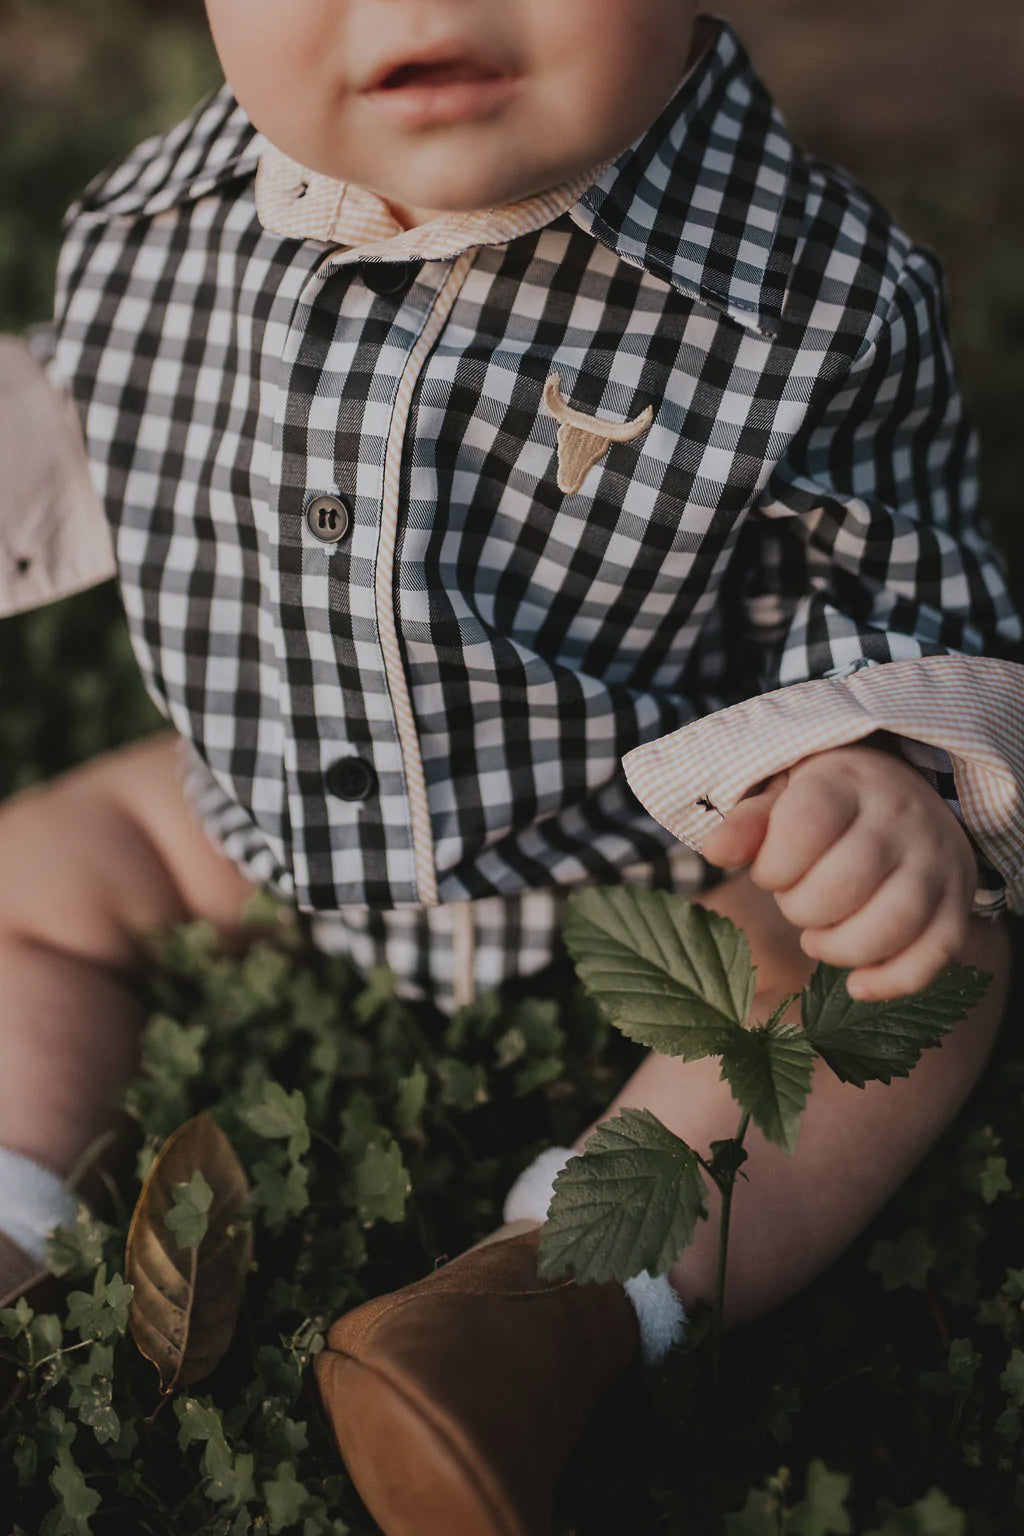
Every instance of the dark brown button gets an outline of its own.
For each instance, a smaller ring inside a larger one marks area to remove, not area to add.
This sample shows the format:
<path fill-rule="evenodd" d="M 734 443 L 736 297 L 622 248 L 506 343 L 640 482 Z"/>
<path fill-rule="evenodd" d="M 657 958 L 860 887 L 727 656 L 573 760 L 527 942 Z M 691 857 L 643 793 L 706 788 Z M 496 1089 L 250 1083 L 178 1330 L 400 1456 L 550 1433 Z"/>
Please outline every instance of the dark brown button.
<path fill-rule="evenodd" d="M 336 543 L 345 537 L 351 527 L 351 515 L 349 506 L 343 498 L 335 495 L 323 495 L 311 502 L 306 512 L 306 520 L 308 529 L 318 541 L 327 544 Z"/>
<path fill-rule="evenodd" d="M 338 760 L 326 770 L 325 781 L 328 791 L 333 795 L 345 801 L 354 802 L 366 800 L 375 793 L 377 786 L 377 776 L 372 766 L 362 759 L 349 757 Z"/>
<path fill-rule="evenodd" d="M 415 280 L 417 269 L 415 264 L 406 262 L 377 262 L 362 264 L 361 273 L 364 283 L 371 291 L 379 296 L 397 300 L 407 292 Z"/>

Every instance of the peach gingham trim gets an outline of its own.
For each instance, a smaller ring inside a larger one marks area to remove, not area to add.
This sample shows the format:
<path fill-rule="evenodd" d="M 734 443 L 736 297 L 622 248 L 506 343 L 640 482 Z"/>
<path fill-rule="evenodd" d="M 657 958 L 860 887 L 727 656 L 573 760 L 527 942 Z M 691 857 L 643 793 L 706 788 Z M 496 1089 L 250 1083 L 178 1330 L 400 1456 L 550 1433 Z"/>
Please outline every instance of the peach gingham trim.
<path fill-rule="evenodd" d="M 424 770 L 408 683 L 403 666 L 395 613 L 394 558 L 400 509 L 400 482 L 403 448 L 412 397 L 424 363 L 444 325 L 476 254 L 470 249 L 455 262 L 439 292 L 426 323 L 411 352 L 400 379 L 386 443 L 381 523 L 375 570 L 375 595 L 376 615 L 387 680 L 397 724 L 410 805 L 417 890 L 422 906 L 435 906 L 439 901 L 432 834 Z"/>
<path fill-rule="evenodd" d="M 471 248 L 503 244 L 544 226 L 572 207 L 606 168 L 605 163 L 555 188 L 501 208 L 444 215 L 405 231 L 383 198 L 370 191 L 314 173 L 270 145 L 261 156 L 255 187 L 257 215 L 268 232 L 290 238 L 311 239 L 346 248 L 344 262 L 377 256 L 391 260 L 436 260 L 452 258 Z"/>
<path fill-rule="evenodd" d="M 886 663 L 845 677 L 811 680 L 766 693 L 707 716 L 625 755 L 623 763 L 631 788 L 653 817 L 697 852 L 718 818 L 696 802 L 704 796 L 725 815 L 754 785 L 811 754 L 848 744 L 879 730 L 926 743 L 949 753 L 966 827 L 1005 881 L 1009 909 L 1024 913 L 1024 666 L 992 658 L 936 656 Z"/>

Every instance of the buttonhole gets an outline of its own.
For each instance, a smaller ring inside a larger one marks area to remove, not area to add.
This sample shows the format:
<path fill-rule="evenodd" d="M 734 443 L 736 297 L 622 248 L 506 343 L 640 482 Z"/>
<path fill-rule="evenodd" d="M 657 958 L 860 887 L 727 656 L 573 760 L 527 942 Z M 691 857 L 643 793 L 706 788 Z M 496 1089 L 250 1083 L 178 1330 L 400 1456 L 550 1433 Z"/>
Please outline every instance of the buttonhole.
<path fill-rule="evenodd" d="M 31 569 L 31 562 L 29 558 L 22 557 L 16 560 L 16 570 L 19 575 L 24 575 Z"/>

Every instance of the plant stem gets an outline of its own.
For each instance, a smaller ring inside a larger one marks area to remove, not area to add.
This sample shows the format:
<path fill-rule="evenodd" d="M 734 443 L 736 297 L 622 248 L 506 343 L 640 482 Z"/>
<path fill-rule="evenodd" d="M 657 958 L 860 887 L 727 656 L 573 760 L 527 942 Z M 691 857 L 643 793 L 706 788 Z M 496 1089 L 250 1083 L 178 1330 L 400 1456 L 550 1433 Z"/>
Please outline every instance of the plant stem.
<path fill-rule="evenodd" d="M 733 1190 L 738 1170 L 730 1169 L 725 1172 L 719 1187 L 721 1192 L 721 1207 L 715 1294 L 712 1323 L 712 1367 L 713 1413 L 717 1416 L 719 1401 L 720 1377 L 720 1348 L 723 1325 L 729 1231 Z M 751 1118 L 749 1113 L 743 1112 L 733 1140 L 737 1146 L 742 1146 Z"/>

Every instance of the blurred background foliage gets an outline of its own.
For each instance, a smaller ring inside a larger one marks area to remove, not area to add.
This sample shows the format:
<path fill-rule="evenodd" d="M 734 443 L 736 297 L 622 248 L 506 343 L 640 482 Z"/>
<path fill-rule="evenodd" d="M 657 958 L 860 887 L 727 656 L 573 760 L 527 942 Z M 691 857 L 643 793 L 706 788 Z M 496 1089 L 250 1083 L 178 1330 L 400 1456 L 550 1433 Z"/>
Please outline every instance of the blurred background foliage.
<path fill-rule="evenodd" d="M 802 142 L 816 153 L 840 159 L 892 208 L 915 236 L 939 250 L 948 265 L 955 332 L 965 389 L 983 438 L 985 516 L 1006 555 L 1018 604 L 1024 603 L 1024 543 L 1018 513 L 1024 470 L 1024 202 L 1020 195 L 1019 148 L 1024 119 L 1024 10 L 1019 0 L 987 0 L 984 6 L 966 7 L 958 0 L 751 0 L 723 0 Z M 199 0 L 5 0 L 0 10 L 0 329 L 17 331 L 48 318 L 62 212 L 93 174 L 144 136 L 173 122 L 220 79 Z M 0 796 L 160 725 L 160 719 L 142 691 L 112 584 L 0 625 Z"/>

